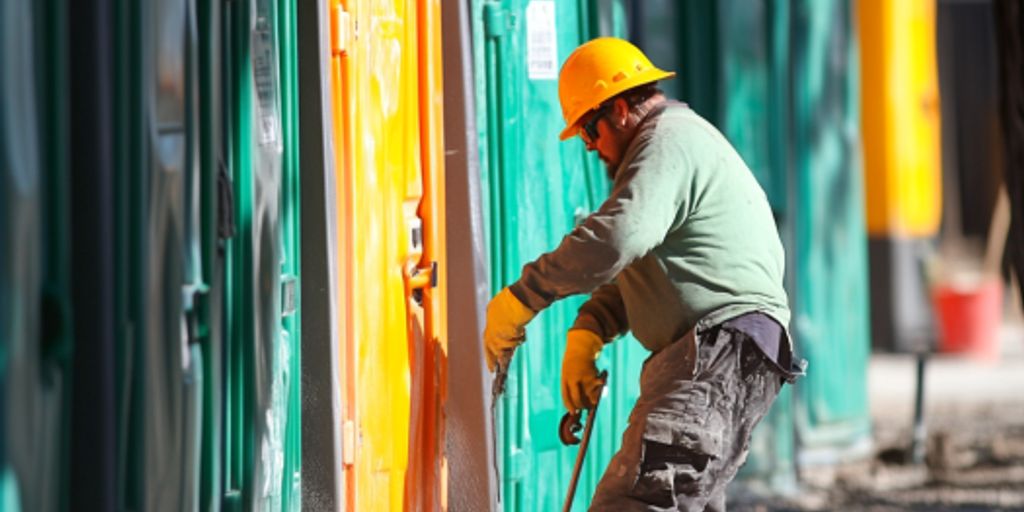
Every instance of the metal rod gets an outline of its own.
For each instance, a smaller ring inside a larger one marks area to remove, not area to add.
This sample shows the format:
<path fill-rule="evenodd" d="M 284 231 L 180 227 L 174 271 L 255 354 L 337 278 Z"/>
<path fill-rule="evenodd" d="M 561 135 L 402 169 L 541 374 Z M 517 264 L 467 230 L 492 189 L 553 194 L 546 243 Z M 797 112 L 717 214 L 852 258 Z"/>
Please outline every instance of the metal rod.
<path fill-rule="evenodd" d="M 582 467 L 595 421 L 598 407 L 603 389 L 598 394 L 593 407 L 588 412 L 584 434 L 580 446 L 565 503 L 563 507 L 563 512 L 570 512 Z M 606 382 L 607 376 L 607 371 L 604 371 L 599 377 Z"/>
<path fill-rule="evenodd" d="M 924 403 L 925 371 L 927 356 L 924 352 L 917 355 L 916 376 L 916 386 L 914 410 L 914 427 L 911 448 L 911 461 L 915 464 L 920 464 L 924 462 L 925 448 L 925 442 L 927 435 L 927 431 L 924 419 Z"/>

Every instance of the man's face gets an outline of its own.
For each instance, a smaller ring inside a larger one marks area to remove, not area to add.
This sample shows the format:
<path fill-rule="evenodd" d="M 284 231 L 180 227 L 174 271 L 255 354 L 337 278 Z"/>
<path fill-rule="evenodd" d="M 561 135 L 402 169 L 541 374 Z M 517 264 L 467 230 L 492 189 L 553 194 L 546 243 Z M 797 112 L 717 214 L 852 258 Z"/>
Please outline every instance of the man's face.
<path fill-rule="evenodd" d="M 596 151 L 599 157 L 606 165 L 609 177 L 613 177 L 615 171 L 621 162 L 624 151 L 629 142 L 623 126 L 629 111 L 628 106 L 623 100 L 617 99 L 613 103 L 605 104 L 587 114 L 581 123 L 580 137 L 584 142 L 588 151 Z"/>

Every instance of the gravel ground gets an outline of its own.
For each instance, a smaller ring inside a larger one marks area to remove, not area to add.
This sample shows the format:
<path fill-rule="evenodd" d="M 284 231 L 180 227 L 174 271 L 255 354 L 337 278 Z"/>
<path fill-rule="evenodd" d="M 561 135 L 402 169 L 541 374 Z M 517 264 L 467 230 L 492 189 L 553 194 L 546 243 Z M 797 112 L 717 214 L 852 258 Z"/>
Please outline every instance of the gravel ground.
<path fill-rule="evenodd" d="M 925 401 L 927 435 L 924 463 L 912 464 L 908 455 L 915 390 L 915 357 L 906 355 L 871 354 L 868 371 L 868 391 L 872 429 L 873 454 L 866 460 L 839 467 L 805 467 L 800 469 L 798 488 L 784 497 L 748 494 L 730 497 L 729 510 L 742 512 L 799 511 L 851 511 L 855 512 L 910 511 L 1024 511 L 1024 323 L 1019 305 L 1012 308 L 1015 316 L 1000 329 L 1001 357 L 996 361 L 977 361 L 961 357 L 937 355 L 930 358 L 926 368 Z"/>
<path fill-rule="evenodd" d="M 1021 402 L 985 406 L 948 408 L 929 417 L 925 461 L 921 464 L 910 463 L 907 449 L 911 435 L 910 429 L 893 421 L 875 421 L 874 430 L 875 451 L 872 459 L 835 468 L 805 468 L 801 471 L 799 490 L 788 497 L 741 496 L 730 501 L 729 510 L 747 512 L 840 510 L 845 511 L 1024 511 L 1024 392 Z"/>

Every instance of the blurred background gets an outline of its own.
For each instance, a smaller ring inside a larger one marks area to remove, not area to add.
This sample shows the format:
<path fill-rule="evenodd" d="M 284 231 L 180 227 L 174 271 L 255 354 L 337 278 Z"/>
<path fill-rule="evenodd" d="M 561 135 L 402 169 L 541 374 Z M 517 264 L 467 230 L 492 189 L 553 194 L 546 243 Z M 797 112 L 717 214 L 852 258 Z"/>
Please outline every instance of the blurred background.
<path fill-rule="evenodd" d="M 515 359 L 504 394 L 496 398 L 480 349 L 484 305 L 601 203 L 609 189 L 603 166 L 577 139 L 559 143 L 558 67 L 577 45 L 610 34 L 631 40 L 677 78 L 659 85 L 716 125 L 737 149 L 767 193 L 784 244 L 795 350 L 810 363 L 807 377 L 785 389 L 752 438 L 750 457 L 730 491 L 730 507 L 739 510 L 1024 510 L 1024 327 L 1019 280 L 1024 260 L 1024 7 L 1015 0 L 78 0 L 0 0 L 0 501 L 0 510 L 559 510 L 578 450 L 559 443 L 561 342 L 583 298 L 563 300 L 537 317 Z M 604 351 L 598 364 L 611 373 L 573 507 L 583 511 L 624 430 L 646 352 L 627 336 Z"/>

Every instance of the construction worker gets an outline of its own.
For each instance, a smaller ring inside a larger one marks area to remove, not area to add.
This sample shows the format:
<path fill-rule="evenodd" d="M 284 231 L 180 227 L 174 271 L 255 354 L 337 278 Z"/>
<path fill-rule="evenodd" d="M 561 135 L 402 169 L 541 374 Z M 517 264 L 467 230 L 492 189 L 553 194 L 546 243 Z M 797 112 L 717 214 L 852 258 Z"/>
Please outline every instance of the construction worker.
<path fill-rule="evenodd" d="M 784 253 L 766 196 L 739 155 L 717 129 L 684 104 L 668 100 L 655 84 L 675 74 L 656 68 L 638 48 L 619 38 L 598 38 L 579 46 L 562 65 L 559 78 L 559 97 L 566 126 L 561 135 L 562 141 L 579 134 L 589 151 L 596 151 L 606 166 L 613 186 L 606 201 L 561 241 L 560 246 L 524 266 L 521 277 L 490 300 L 483 344 L 488 368 L 507 364 L 515 348 L 524 341 L 526 323 L 554 301 L 574 294 L 591 293 L 567 334 L 561 377 L 562 398 L 569 412 L 591 408 L 602 388 L 595 362 L 604 345 L 629 331 L 651 352 L 642 369 L 639 394 L 621 445 L 598 484 L 590 510 L 725 510 L 725 489 L 746 458 L 751 431 L 768 410 L 785 381 L 792 382 L 803 370 L 795 364 L 787 329 L 790 313 L 783 285 Z"/>

